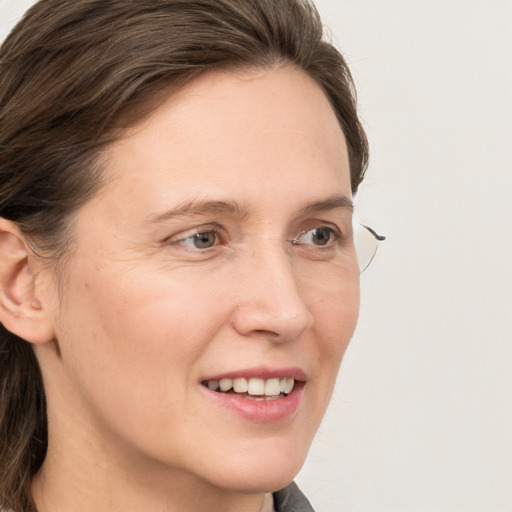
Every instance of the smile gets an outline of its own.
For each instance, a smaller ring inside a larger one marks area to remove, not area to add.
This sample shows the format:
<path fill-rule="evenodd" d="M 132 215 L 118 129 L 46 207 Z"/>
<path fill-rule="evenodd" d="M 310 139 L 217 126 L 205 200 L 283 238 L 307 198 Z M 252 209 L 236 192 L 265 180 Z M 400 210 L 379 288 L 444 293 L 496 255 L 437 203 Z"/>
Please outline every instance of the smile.
<path fill-rule="evenodd" d="M 274 400 L 285 397 L 293 390 L 295 383 L 295 379 L 288 377 L 276 377 L 265 379 L 256 377 L 246 378 L 240 377 L 238 378 L 223 378 L 219 380 L 211 380 L 203 381 L 202 384 L 211 390 L 216 392 L 242 396 L 245 398 L 255 400 Z"/>
<path fill-rule="evenodd" d="M 266 366 L 234 370 L 220 374 L 205 376 L 200 382 L 203 395 L 209 404 L 214 404 L 215 408 L 219 406 L 229 413 L 250 421 L 258 423 L 273 423 L 293 421 L 299 411 L 308 377 L 305 371 L 299 367 L 292 367 L 270 368 Z"/>

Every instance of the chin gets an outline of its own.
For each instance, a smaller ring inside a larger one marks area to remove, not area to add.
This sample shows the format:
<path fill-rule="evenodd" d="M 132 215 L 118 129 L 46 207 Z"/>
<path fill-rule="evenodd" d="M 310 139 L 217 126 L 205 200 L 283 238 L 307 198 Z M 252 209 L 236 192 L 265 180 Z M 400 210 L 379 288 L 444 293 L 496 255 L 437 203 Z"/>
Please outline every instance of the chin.
<path fill-rule="evenodd" d="M 218 464 L 215 471 L 215 484 L 220 487 L 228 488 L 234 491 L 248 494 L 274 492 L 285 487 L 293 480 L 304 464 L 309 446 L 301 449 L 297 449 L 298 444 L 281 442 L 279 447 L 253 447 L 249 454 L 235 450 L 224 457 L 222 463 Z"/>
<path fill-rule="evenodd" d="M 225 476 L 220 479 L 215 485 L 238 493 L 249 494 L 256 494 L 274 492 L 286 487 L 293 480 L 301 467 L 291 469 L 284 466 L 276 470 L 264 468 L 264 469 L 253 470 L 249 469 L 244 471 L 237 475 Z"/>

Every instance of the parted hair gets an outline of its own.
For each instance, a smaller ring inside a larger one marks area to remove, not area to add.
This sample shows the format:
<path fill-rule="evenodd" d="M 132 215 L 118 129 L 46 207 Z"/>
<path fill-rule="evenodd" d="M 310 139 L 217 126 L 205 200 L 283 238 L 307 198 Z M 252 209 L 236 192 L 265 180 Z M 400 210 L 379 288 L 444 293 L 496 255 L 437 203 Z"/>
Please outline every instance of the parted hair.
<path fill-rule="evenodd" d="M 355 89 L 350 72 L 342 56 L 324 36 L 324 29 L 317 10 L 309 0 L 40 0 L 24 16 L 0 47 L 0 216 L 17 224 L 38 255 L 57 265 L 65 256 L 67 243 L 72 235 L 72 215 L 101 187 L 103 175 L 101 161 L 102 150 L 121 136 L 124 130 L 151 114 L 162 97 L 210 70 L 241 68 L 265 68 L 287 64 L 305 72 L 323 89 L 338 119 L 347 143 L 352 191 L 356 191 L 364 175 L 368 159 L 367 140 L 357 114 Z M 16 512 L 35 511 L 30 494 L 30 481 L 45 459 L 48 435 L 45 393 L 40 370 L 31 345 L 8 331 L 0 323 L 0 506 Z"/>

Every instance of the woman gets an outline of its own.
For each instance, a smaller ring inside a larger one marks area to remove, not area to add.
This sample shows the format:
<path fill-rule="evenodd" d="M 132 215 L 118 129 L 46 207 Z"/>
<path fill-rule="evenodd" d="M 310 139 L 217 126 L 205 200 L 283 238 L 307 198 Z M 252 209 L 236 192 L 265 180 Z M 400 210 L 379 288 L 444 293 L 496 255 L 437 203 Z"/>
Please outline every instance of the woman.
<path fill-rule="evenodd" d="M 148 510 L 155 511 L 298 511 L 313 510 L 291 481 L 301 467 L 330 398 L 341 359 L 354 330 L 358 313 L 359 271 L 352 235 L 352 197 L 362 180 L 367 161 L 367 142 L 356 113 L 352 79 L 343 58 L 322 36 L 322 26 L 315 8 L 306 0 L 44 0 L 32 8 L 3 44 L 0 55 L 0 353 L 0 503 L 15 512 Z"/>

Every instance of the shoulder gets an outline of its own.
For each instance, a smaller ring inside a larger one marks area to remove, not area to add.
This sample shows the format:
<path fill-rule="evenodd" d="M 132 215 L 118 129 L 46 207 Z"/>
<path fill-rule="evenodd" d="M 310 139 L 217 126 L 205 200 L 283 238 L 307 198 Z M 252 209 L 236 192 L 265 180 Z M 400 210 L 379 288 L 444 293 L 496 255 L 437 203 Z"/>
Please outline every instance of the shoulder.
<path fill-rule="evenodd" d="M 315 512 L 308 500 L 300 490 L 296 484 L 293 482 L 283 489 L 273 494 L 275 510 L 277 512 Z"/>

